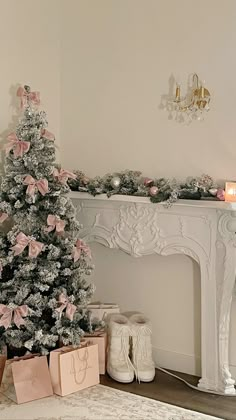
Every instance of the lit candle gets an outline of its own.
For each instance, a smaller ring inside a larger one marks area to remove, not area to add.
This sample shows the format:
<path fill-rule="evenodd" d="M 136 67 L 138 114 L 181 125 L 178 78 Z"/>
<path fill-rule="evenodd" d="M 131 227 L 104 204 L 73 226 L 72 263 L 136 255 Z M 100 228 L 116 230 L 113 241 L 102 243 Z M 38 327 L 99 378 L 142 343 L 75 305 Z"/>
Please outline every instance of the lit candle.
<path fill-rule="evenodd" d="M 236 202 L 236 182 L 226 182 L 225 187 L 225 201 L 230 202 Z"/>

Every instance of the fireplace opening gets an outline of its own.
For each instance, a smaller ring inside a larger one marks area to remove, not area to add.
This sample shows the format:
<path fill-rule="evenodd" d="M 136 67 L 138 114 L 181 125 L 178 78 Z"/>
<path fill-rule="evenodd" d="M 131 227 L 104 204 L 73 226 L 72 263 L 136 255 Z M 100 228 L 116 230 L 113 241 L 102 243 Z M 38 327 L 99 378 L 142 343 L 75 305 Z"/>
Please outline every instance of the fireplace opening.
<path fill-rule="evenodd" d="M 95 300 L 99 300 L 103 302 L 114 302 L 119 304 L 122 311 L 140 311 L 150 318 L 153 330 L 153 354 L 156 365 L 177 371 L 201 376 L 201 291 L 200 270 L 198 264 L 189 257 L 182 255 L 173 255 L 166 257 L 158 255 L 151 255 L 135 258 L 117 249 L 110 249 L 93 242 L 91 246 L 96 268 L 94 272 L 92 280 L 95 284 L 96 288 Z"/>

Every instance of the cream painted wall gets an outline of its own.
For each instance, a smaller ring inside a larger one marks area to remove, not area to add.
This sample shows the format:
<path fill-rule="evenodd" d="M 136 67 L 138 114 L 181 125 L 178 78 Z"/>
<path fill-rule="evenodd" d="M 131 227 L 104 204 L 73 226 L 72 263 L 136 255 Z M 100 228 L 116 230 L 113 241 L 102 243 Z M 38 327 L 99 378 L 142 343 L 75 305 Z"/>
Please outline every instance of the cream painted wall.
<path fill-rule="evenodd" d="M 62 79 L 62 135 L 65 140 L 63 148 L 63 160 L 66 166 L 84 169 L 91 175 L 128 168 L 138 169 L 150 175 L 181 176 L 196 175 L 206 172 L 217 178 L 234 178 L 236 154 L 235 139 L 235 97 L 236 93 L 235 72 L 236 65 L 235 52 L 236 30 L 235 31 L 236 5 L 235 0 L 178 0 L 72 0 L 68 3 L 64 1 L 64 17 Z M 195 123 L 188 127 L 169 121 L 165 112 L 158 109 L 161 95 L 166 94 L 169 88 L 168 83 L 171 74 L 179 76 L 184 88 L 189 74 L 196 71 L 205 80 L 212 94 L 212 109 L 204 123 Z"/>
<path fill-rule="evenodd" d="M 0 102 L 1 106 L 0 121 L 0 135 L 1 141 L 5 141 L 6 135 L 17 123 L 17 118 L 13 117 L 18 114 L 17 108 L 19 103 L 15 97 L 16 89 L 19 84 L 27 84 L 31 86 L 33 90 L 40 90 L 42 99 L 41 104 L 43 109 L 47 112 L 50 130 L 55 133 L 57 145 L 59 144 L 60 98 L 60 17 L 57 0 L 42 0 L 38 1 L 26 0 L 0 0 L 0 52 L 1 56 L 0 75 Z"/>
<path fill-rule="evenodd" d="M 236 89 L 235 79 L 236 69 L 235 49 L 236 39 L 236 4 L 235 0 L 112 0 L 71 0 L 62 2 L 63 19 L 61 128 L 63 165 L 70 169 L 79 168 L 92 176 L 123 169 L 138 169 L 151 176 L 169 176 L 182 177 L 207 173 L 218 179 L 235 179 L 236 145 L 235 101 Z M 189 258 L 181 256 L 163 257 L 151 256 L 141 259 L 134 259 L 117 251 L 108 250 L 98 245 L 92 245 L 96 267 L 93 278 L 97 286 L 97 298 L 117 301 L 123 310 L 136 309 L 144 311 L 152 320 L 154 334 L 153 338 L 156 362 L 164 366 L 188 372 L 200 372 L 200 282 L 199 269 Z M 168 82 L 171 75 L 178 75 L 184 87 L 188 76 L 196 71 L 207 83 L 212 95 L 211 110 L 204 123 L 194 123 L 187 127 L 168 120 L 167 114 L 159 109 L 161 95 L 166 94 L 169 88 Z M 230 364 L 236 365 L 236 341 L 234 332 L 236 325 L 236 306 L 234 301 Z"/>

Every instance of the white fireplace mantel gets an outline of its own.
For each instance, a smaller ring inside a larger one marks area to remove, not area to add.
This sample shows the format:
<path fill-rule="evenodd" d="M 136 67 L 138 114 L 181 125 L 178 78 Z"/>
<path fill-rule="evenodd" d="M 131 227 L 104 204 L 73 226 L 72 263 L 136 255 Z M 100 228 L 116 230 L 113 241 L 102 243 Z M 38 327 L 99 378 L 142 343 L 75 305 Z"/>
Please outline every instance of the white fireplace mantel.
<path fill-rule="evenodd" d="M 86 193 L 71 192 L 70 196 L 78 211 L 78 219 L 84 225 L 80 235 L 86 242 L 96 241 L 110 248 L 118 248 L 135 257 L 139 257 L 155 253 L 160 255 L 183 254 L 190 256 L 199 264 L 201 275 L 201 361 L 202 369 L 201 378 L 198 385 L 201 388 L 221 392 L 227 394 L 235 394 L 234 381 L 231 377 L 229 369 L 228 351 L 230 311 L 235 280 L 236 260 L 235 248 L 236 244 L 236 203 L 229 203 L 213 201 L 202 201 L 180 200 L 169 208 L 162 204 L 153 204 L 145 197 L 122 196 L 116 195 L 108 199 L 104 194 L 94 197 Z"/>

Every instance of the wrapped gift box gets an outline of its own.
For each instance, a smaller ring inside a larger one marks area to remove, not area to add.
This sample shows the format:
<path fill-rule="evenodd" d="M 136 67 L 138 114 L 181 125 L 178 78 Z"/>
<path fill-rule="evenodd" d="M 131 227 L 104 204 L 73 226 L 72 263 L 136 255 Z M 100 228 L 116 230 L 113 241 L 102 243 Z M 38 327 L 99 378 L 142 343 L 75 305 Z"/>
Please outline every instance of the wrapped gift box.
<path fill-rule="evenodd" d="M 120 309 L 118 305 L 114 303 L 108 303 L 94 302 L 87 305 L 86 308 L 91 314 L 91 320 L 96 319 L 94 320 L 101 321 L 106 321 L 106 320 L 109 316 L 113 314 L 120 313 Z"/>

